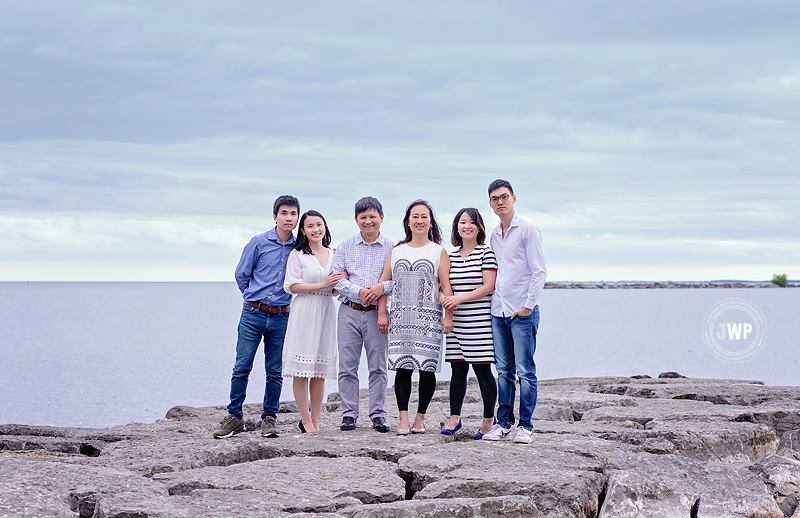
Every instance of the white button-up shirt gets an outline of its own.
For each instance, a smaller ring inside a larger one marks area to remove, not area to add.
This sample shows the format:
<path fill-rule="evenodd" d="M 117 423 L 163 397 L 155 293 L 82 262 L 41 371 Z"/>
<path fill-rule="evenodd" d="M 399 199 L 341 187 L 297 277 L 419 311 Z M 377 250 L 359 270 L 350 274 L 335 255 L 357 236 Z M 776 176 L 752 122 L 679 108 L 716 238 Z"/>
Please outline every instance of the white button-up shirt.
<path fill-rule="evenodd" d="M 541 234 L 537 225 L 515 212 L 505 236 L 502 235 L 502 222 L 493 230 L 490 237 L 490 245 L 495 254 L 498 266 L 497 277 L 491 305 L 492 316 L 508 317 L 521 308 L 533 309 L 539 302 L 544 287 L 546 276 L 546 268 L 542 249 Z"/>

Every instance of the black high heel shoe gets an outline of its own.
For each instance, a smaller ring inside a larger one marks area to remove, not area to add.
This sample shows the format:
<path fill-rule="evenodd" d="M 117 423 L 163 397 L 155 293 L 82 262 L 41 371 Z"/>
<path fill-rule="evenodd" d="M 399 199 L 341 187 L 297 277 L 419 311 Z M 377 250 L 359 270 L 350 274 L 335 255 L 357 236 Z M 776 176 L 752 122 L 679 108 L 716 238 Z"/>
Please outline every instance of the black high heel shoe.
<path fill-rule="evenodd" d="M 302 433 L 307 433 L 307 432 L 303 424 L 302 420 L 300 420 L 299 423 L 299 428 Z"/>

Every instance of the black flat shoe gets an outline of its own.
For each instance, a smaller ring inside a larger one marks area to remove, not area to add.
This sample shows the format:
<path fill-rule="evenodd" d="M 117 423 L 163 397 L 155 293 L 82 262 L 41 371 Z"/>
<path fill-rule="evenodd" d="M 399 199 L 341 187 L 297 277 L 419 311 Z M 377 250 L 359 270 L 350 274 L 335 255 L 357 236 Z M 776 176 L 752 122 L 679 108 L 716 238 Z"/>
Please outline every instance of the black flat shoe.
<path fill-rule="evenodd" d="M 355 429 L 355 422 L 356 422 L 355 418 L 348 416 L 344 416 L 340 428 L 341 431 L 349 431 Z"/>

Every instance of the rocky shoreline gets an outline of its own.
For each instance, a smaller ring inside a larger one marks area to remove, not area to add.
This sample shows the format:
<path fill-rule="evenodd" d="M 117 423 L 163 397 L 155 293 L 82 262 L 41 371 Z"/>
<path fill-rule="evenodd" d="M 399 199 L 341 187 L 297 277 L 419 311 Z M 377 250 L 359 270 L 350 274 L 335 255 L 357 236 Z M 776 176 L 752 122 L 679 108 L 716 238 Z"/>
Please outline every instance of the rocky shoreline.
<path fill-rule="evenodd" d="M 162 420 L 148 424 L 135 423 L 104 429 L 82 429 L 0 424 L 0 517 L 129 518 L 223 516 L 277 517 L 315 515 L 352 518 L 381 517 L 483 517 L 506 516 L 561 517 L 800 517 L 800 387 L 771 387 L 757 381 L 686 379 L 666 372 L 665 377 L 576 378 L 540 381 L 532 445 L 471 440 L 480 423 L 481 405 L 477 385 L 470 384 L 463 412 L 464 428 L 450 438 L 438 432 L 448 415 L 447 384 L 441 382 L 428 413 L 427 433 L 402 437 L 373 431 L 367 418 L 361 417 L 354 432 L 340 432 L 338 394 L 329 395 L 319 433 L 300 435 L 295 404 L 284 402 L 278 419 L 279 439 L 262 438 L 257 431 L 261 405 L 245 406 L 247 431 L 224 441 L 210 438 L 225 413 L 224 406 L 198 408 L 175 406 Z M 397 425 L 397 411 L 391 390 L 387 398 L 390 424 Z M 362 416 L 366 416 L 366 399 L 362 397 Z"/>
<path fill-rule="evenodd" d="M 623 281 L 620 282 L 546 282 L 544 288 L 547 289 L 698 289 L 721 288 L 782 288 L 778 285 L 770 282 L 745 282 L 741 281 L 725 282 L 655 282 Z M 785 288 L 800 287 L 800 283 L 792 282 L 783 287 Z"/>

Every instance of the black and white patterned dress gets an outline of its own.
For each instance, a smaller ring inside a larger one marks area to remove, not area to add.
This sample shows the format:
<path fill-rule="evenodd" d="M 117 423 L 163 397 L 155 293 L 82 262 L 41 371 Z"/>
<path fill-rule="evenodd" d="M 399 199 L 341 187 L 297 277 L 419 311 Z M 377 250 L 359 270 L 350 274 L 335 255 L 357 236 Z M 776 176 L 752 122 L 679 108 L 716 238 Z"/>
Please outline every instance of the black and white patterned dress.
<path fill-rule="evenodd" d="M 388 365 L 391 370 L 407 369 L 434 372 L 438 371 L 443 338 L 442 323 L 442 307 L 439 302 L 439 291 L 440 287 L 438 272 L 443 247 L 435 243 L 430 243 L 422 247 L 414 248 L 405 243 L 393 248 L 391 259 L 393 286 L 389 316 L 389 346 Z"/>
<path fill-rule="evenodd" d="M 492 335 L 491 302 L 491 294 L 478 300 L 461 303 L 455 311 L 453 316 L 454 330 L 446 336 L 445 360 L 449 362 L 484 363 L 495 363 L 495 358 Z M 497 264 L 494 253 L 488 245 L 478 245 L 468 256 L 462 257 L 457 250 L 449 254 L 451 264 L 449 278 L 455 295 L 466 293 L 481 287 L 483 283 L 483 270 L 497 270 Z"/>

